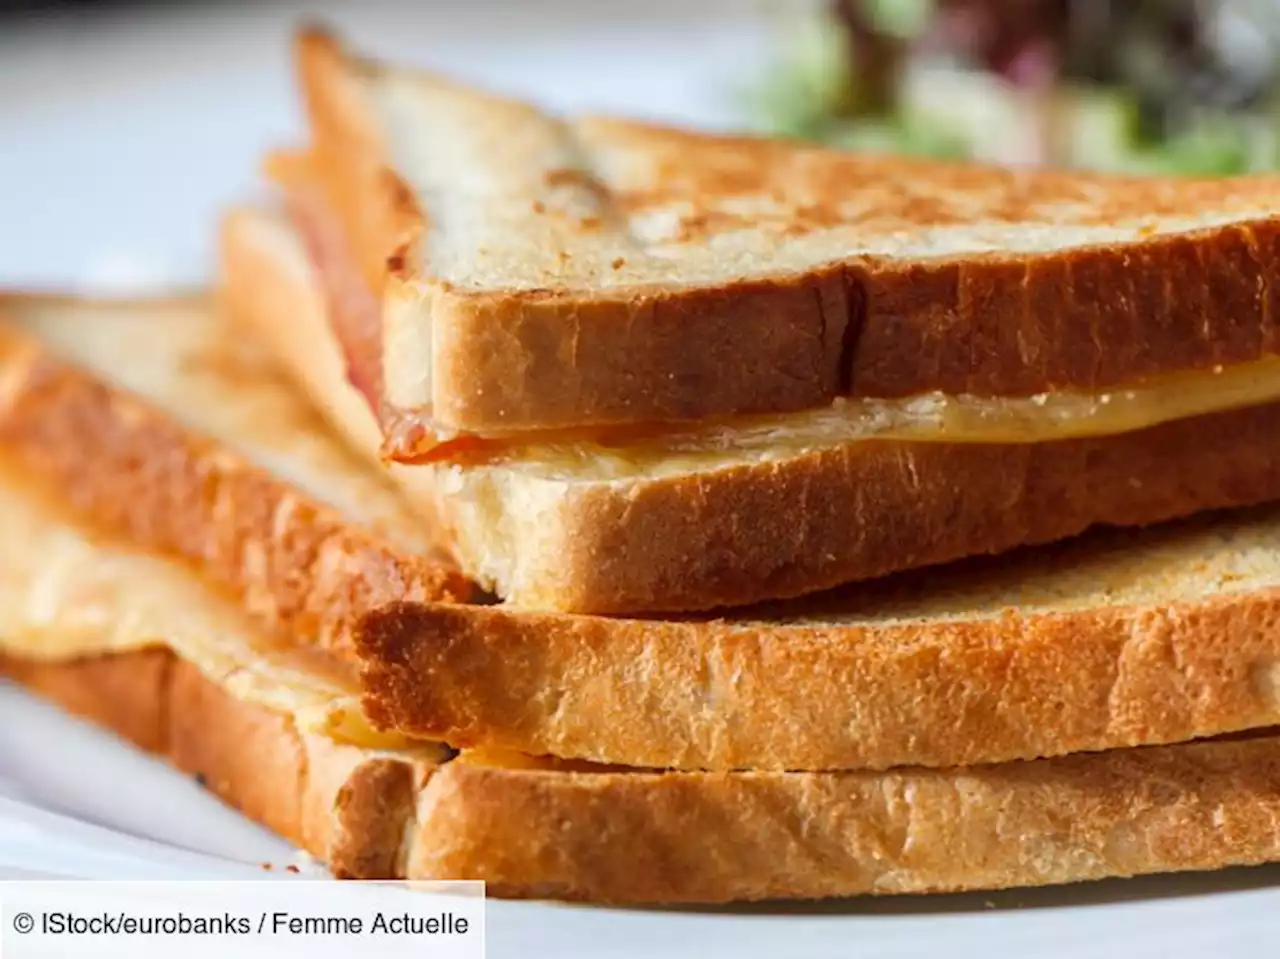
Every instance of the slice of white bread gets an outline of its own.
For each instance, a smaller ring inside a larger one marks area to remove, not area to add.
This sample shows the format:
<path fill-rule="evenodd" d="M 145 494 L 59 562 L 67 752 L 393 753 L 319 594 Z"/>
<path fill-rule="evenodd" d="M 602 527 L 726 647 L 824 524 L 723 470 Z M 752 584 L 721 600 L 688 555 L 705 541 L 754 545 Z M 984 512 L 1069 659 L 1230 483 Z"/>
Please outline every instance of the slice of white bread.
<path fill-rule="evenodd" d="M 145 547 L 195 563 L 271 629 L 337 648 L 349 642 L 354 620 L 369 609 L 391 600 L 464 598 L 473 592 L 391 486 L 345 449 L 258 349 L 223 332 L 204 301 L 104 304 L 14 295 L 0 297 L 0 451 L 34 473 L 85 519 Z"/>
<path fill-rule="evenodd" d="M 1277 312 L 1280 179 L 1138 179 L 855 155 L 783 142 L 708 136 L 619 120 L 556 118 L 524 103 L 462 87 L 433 75 L 355 59 L 331 37 L 310 31 L 298 43 L 298 72 L 313 136 L 307 161 L 380 309 L 382 398 L 402 413 L 420 413 L 439 430 L 490 433 L 599 424 L 644 423 L 812 408 L 841 395 L 900 396 L 925 391 L 1023 395 L 1070 386 L 1092 389 L 1164 372 L 1243 362 L 1280 349 Z M 416 449 L 392 438 L 391 455 L 412 456 Z"/>
<path fill-rule="evenodd" d="M 419 736 L 642 766 L 811 769 L 972 763 L 1185 739 L 1275 723 L 1277 643 L 1271 511 L 1179 528 L 1105 537 L 972 570 L 941 570 L 739 615 L 736 621 L 623 621 L 429 604 L 435 579 L 413 580 L 414 556 L 396 547 L 428 548 L 427 538 L 366 465 L 343 458 L 279 377 L 205 305 L 150 304 L 129 307 L 14 300 L 8 342 L 25 361 L 1 362 L 0 447 L 80 519 L 124 543 L 179 558 L 229 595 L 293 650 L 316 640 L 362 667 L 371 716 Z M 239 419 L 202 420 L 207 436 L 180 425 L 213 410 L 244 412 Z M 287 472 L 287 478 L 249 465 L 240 449 Z M 300 491 L 316 490 L 340 508 L 318 506 Z M 228 349 L 255 361 L 256 367 L 229 362 Z M 14 563 L 47 550 L 16 548 Z M 381 532 L 367 524 L 376 509 L 385 517 Z M 104 384 L 103 377 L 128 384 L 137 394 Z"/>
<path fill-rule="evenodd" d="M 654 621 L 520 612 L 497 607 L 396 605 L 369 617 L 360 646 L 367 709 L 376 722 L 411 734 L 439 738 L 459 747 L 486 745 L 635 766 L 698 769 L 819 769 L 965 765 L 1184 740 L 1280 723 L 1280 508 L 1270 507 L 1135 532 L 1100 533 L 1064 544 L 887 580 L 712 620 Z"/>
<path fill-rule="evenodd" d="M 363 750 L 297 731 L 286 717 L 230 697 L 182 661 L 161 650 L 56 665 L 0 657 L 0 669 L 64 706 L 167 758 L 233 805 L 310 851 L 340 876 L 484 879 L 490 895 L 643 903 L 713 902 L 1002 888 L 1258 863 L 1280 859 L 1280 738 L 1271 736 L 1131 750 L 962 770 L 867 773 L 671 773 L 571 768 L 522 757 L 466 754 L 442 765 L 394 753 Z"/>
<path fill-rule="evenodd" d="M 611 614 L 706 609 L 803 594 L 900 570 L 1072 536 L 1095 524 L 1143 525 L 1201 511 L 1280 499 L 1280 403 L 1179 420 L 1119 435 L 1037 443 L 997 444 L 855 440 L 792 449 L 779 434 L 763 452 L 721 451 L 713 455 L 632 462 L 615 449 L 581 457 L 538 446 L 490 462 L 391 466 L 415 507 L 449 535 L 462 568 L 515 606 Z M 275 354 L 355 448 L 376 460 L 380 434 L 370 408 L 346 379 L 338 344 L 329 331 L 320 286 L 296 235 L 279 216 L 236 210 L 222 229 L 223 285 L 228 317 Z"/>

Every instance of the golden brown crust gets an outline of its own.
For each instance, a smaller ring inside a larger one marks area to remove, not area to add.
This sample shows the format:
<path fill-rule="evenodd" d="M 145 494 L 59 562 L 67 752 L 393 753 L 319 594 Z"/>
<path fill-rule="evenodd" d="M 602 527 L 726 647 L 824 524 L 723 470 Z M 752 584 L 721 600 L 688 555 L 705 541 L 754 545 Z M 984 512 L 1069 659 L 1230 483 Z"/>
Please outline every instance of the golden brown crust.
<path fill-rule="evenodd" d="M 179 661 L 166 649 L 157 648 L 58 664 L 23 659 L 0 654 L 0 674 L 19 682 L 68 711 L 93 723 L 107 728 L 148 752 L 166 752 L 169 735 L 167 708 L 174 667 Z"/>
<path fill-rule="evenodd" d="M 1147 606 L 1097 606 L 1057 613 L 990 610 L 986 617 L 847 625 L 762 622 L 659 622 L 512 612 L 498 608 L 403 606 L 373 615 L 363 634 L 365 705 L 373 722 L 461 747 L 486 746 L 650 768 L 815 770 L 967 765 L 1181 741 L 1280 723 L 1280 700 L 1270 672 L 1280 659 L 1280 588 L 1168 604 L 1155 598 Z"/>
<path fill-rule="evenodd" d="M 822 406 L 841 395 L 893 397 L 937 389 L 950 394 L 1023 395 L 1069 387 L 1092 390 L 1160 374 L 1248 361 L 1279 352 L 1280 218 L 1243 212 L 1235 222 L 1174 234 L 1046 252 L 900 257 L 861 255 L 829 266 L 703 287 L 631 286 L 593 290 L 440 291 L 432 306 L 431 409 L 415 411 L 444 429 L 483 432 L 688 420 L 747 413 L 783 412 Z M 1241 209 L 1240 198 L 1256 190 L 1258 211 L 1271 207 L 1275 179 L 1165 182 L 896 160 L 897 170 L 876 158 L 742 139 L 732 143 L 731 191 L 765 195 L 783 188 L 769 177 L 802 165 L 821 196 L 838 196 L 851 183 L 884 183 L 886 214 L 907 223 L 950 224 L 968 204 L 992 219 L 1050 231 L 1056 227 L 1036 219 L 1038 194 L 1047 193 L 1117 220 L 1202 215 L 1218 209 Z M 309 36 L 300 45 L 300 72 L 328 197 L 344 224 L 371 289 L 383 290 L 389 258 L 401 266 L 426 220 L 388 166 L 389 157 L 356 78 L 377 70 L 349 59 L 334 39 Z M 697 177 L 702 156 L 713 174 L 726 140 L 622 123 L 629 137 L 672 143 L 684 165 L 664 174 L 696 211 L 710 191 Z M 940 199 L 925 203 L 899 180 L 937 181 Z M 804 207 L 791 227 L 803 232 L 818 210 Z M 412 461 L 426 449 L 392 447 L 394 458 Z"/>
<path fill-rule="evenodd" d="M 170 652 L 159 649 L 56 664 L 0 656 L 0 671 L 78 715 L 110 729 L 144 749 L 162 755 L 229 804 L 310 852 L 340 877 L 375 879 L 402 877 L 401 842 L 416 793 L 435 766 L 407 758 L 390 758 L 299 731 L 286 716 L 234 699 Z"/>
<path fill-rule="evenodd" d="M 1207 510 L 1251 505 L 1280 499 L 1280 403 L 1179 421 L 1123 435 L 1020 445 L 955 444 L 864 441 L 799 455 L 790 459 L 699 474 L 591 485 L 566 498 L 558 513 L 559 535 L 546 554 L 526 563 L 531 575 L 510 598 L 525 607 L 602 613 L 659 612 L 714 608 L 795 596 L 894 572 L 1063 539 L 1098 524 L 1147 525 Z"/>
<path fill-rule="evenodd" d="M 1117 436 L 1014 445 L 858 441 L 767 462 L 679 475 L 572 484 L 539 520 L 538 538 L 524 537 L 504 548 L 513 573 L 497 587 L 508 600 L 523 607 L 599 613 L 652 613 L 714 608 L 798 595 L 906 569 L 1068 537 L 1096 524 L 1145 525 L 1201 511 L 1280 500 L 1280 404 L 1177 421 Z M 223 235 L 224 283 L 232 319 L 263 339 L 352 443 L 372 457 L 371 418 L 345 380 L 329 374 L 335 345 L 316 339 L 324 327 L 323 308 L 301 262 L 290 260 L 290 233 L 267 217 L 242 211 L 227 220 Z M 437 495 L 435 467 L 402 467 L 395 472 L 415 506 L 457 537 L 459 560 L 483 580 L 484 549 L 470 542 L 458 519 L 479 495 L 466 485 L 468 475 L 487 473 L 514 486 L 538 483 L 500 466 L 457 468 L 464 488 L 453 496 Z M 502 520 L 529 506 L 529 498 L 511 497 Z"/>
<path fill-rule="evenodd" d="M 471 595 L 471 587 L 456 570 L 437 558 L 411 555 L 255 465 L 224 444 L 192 430 L 146 400 L 109 385 L 86 370 L 65 361 L 34 338 L 15 327 L 0 325 L 0 447 L 74 510 L 80 521 L 149 549 L 175 555 L 194 564 L 270 627 L 292 637 L 344 649 L 355 620 L 366 610 L 408 595 L 458 599 Z"/>
<path fill-rule="evenodd" d="M 452 762 L 431 779 L 419 802 L 419 827 L 409 861 L 410 874 L 486 879 L 490 894 L 627 902 L 704 902 L 953 891 L 1042 885 L 1155 872 L 1213 869 L 1280 859 L 1280 741 L 1265 737 L 1251 740 L 1148 748 L 962 770 L 873 773 L 645 773 L 583 774 L 494 769 Z"/>
<path fill-rule="evenodd" d="M 710 416 L 797 411 L 826 405 L 846 391 L 841 384 L 857 348 L 861 291 L 838 270 L 819 275 L 740 282 L 724 289 L 683 291 L 645 290 L 628 295 L 476 294 L 452 290 L 439 295 L 433 309 L 433 401 L 430 418 L 440 427 L 469 433 L 700 420 Z M 421 448 L 387 449 L 393 459 L 411 462 L 429 450 Z"/>
<path fill-rule="evenodd" d="M 297 735 L 285 719 L 225 696 L 193 670 L 161 651 L 60 665 L 36 665 L 0 658 L 0 669 L 98 723 L 125 733 L 204 781 L 225 800 L 306 848 L 340 874 L 363 878 L 484 879 L 491 895 L 625 902 L 720 902 L 738 899 L 807 898 L 1039 885 L 1165 871 L 1213 869 L 1280 859 L 1280 739 L 1270 737 L 1131 750 L 964 770 L 869 773 L 686 773 L 582 772 L 503 767 L 456 761 L 437 768 Z"/>
<path fill-rule="evenodd" d="M 442 299 L 435 318 L 435 420 L 458 430 L 475 431 L 697 420 L 712 416 L 791 411 L 823 406 L 839 396 L 902 397 L 935 390 L 952 395 L 1027 395 L 1066 388 L 1094 390 L 1164 374 L 1246 362 L 1279 352 L 1280 220 L 1266 219 L 1128 245 L 1020 257 L 990 254 L 957 260 L 869 262 L 703 290 L 646 290 L 581 297 L 451 293 Z M 404 450 L 396 458 L 412 460 L 416 451 Z"/>
<path fill-rule="evenodd" d="M 951 262 L 906 264 L 884 263 L 869 267 L 864 280 L 866 311 L 862 317 L 850 374 L 854 394 L 869 396 L 904 396 L 935 388 L 945 393 L 1027 395 L 1066 387 L 1095 389 L 1166 373 L 1244 362 L 1280 352 L 1280 275 L 1275 254 L 1280 250 L 1280 220 L 1267 218 L 1186 234 L 1153 238 L 1140 243 L 1023 257 L 992 255 Z"/>

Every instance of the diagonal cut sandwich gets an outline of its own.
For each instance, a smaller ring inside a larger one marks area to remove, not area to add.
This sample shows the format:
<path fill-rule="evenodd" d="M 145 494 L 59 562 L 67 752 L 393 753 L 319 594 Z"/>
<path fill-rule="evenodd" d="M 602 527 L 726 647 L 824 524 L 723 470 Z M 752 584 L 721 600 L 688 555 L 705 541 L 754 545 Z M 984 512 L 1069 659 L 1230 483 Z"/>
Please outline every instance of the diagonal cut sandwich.
<path fill-rule="evenodd" d="M 644 902 L 702 902 L 1009 887 L 1280 860 L 1280 323 L 1273 313 L 1280 179 L 1145 181 L 865 158 L 778 143 L 708 137 L 615 120 L 559 120 L 526 105 L 350 58 L 331 37 L 311 31 L 297 45 L 313 143 L 270 160 L 284 210 L 235 210 L 223 223 L 222 313 L 198 302 L 105 305 L 14 296 L 0 304 L 0 670 L 163 757 L 349 877 L 484 878 L 496 895 Z"/>
<path fill-rule="evenodd" d="M 962 768 L 790 772 L 783 761 L 747 771 L 648 770 L 529 755 L 494 744 L 462 749 L 379 725 L 379 670 L 412 669 L 420 653 L 381 651 L 376 637 L 409 613 L 462 618 L 429 641 L 475 651 L 518 625 L 531 643 L 592 645 L 606 621 L 464 605 L 468 585 L 432 553 L 433 529 L 412 517 L 382 477 L 344 451 L 254 345 L 201 304 L 100 305 L 12 298 L 0 336 L 0 659 L 7 674 L 200 776 L 216 793 L 315 853 L 341 875 L 486 878 L 494 894 L 654 902 L 810 897 L 1031 885 L 1280 859 L 1280 744 L 1268 729 L 1212 740 Z M 1275 554 L 1280 516 L 1269 508 L 1148 533 L 1081 541 L 1072 566 L 1021 577 L 993 568 L 937 572 L 931 599 L 900 589 L 893 622 L 917 624 L 923 689 L 935 689 L 935 722 L 957 721 L 973 741 L 1007 738 L 1016 714 L 1051 731 L 1057 706 L 1032 715 L 1031 688 L 1006 681 L 1042 652 L 1041 694 L 1080 689 L 1097 710 L 1094 668 L 1115 656 L 1111 719 L 1130 744 L 1262 727 L 1275 721 Z M 809 644 L 773 640 L 798 624 L 741 625 L 779 669 L 778 695 L 821 645 L 912 646 L 913 639 L 875 617 L 843 635 L 829 630 Z M 1018 617 L 973 614 L 982 596 L 1012 596 L 1020 581 L 1054 612 L 999 669 L 967 669 L 981 644 L 1019 646 Z M 881 728 L 896 691 L 865 686 L 857 695 L 890 697 L 850 711 L 889 761 L 912 733 Z M 649 623 L 658 634 L 732 650 L 723 622 Z M 702 709 L 715 714 L 734 685 L 709 675 Z M 849 597 L 836 594 L 811 599 L 810 619 L 829 615 Z M 1129 623 L 1131 644 L 1098 635 L 1097 622 Z M 1084 721 L 1084 710 L 1061 692 L 1062 729 Z M 946 698 L 973 695 L 993 709 L 948 708 Z M 847 676 L 809 694 L 834 701 Z M 427 702 L 460 686 L 418 689 Z M 1090 563 L 1111 571 L 1101 588 Z M 616 622 L 619 637 L 643 624 Z"/>
<path fill-rule="evenodd" d="M 433 538 L 379 474 L 343 450 L 257 347 L 229 321 L 191 311 L 176 321 L 161 310 L 92 311 L 31 305 L 0 337 L 0 450 L 93 524 L 130 543 L 190 564 L 275 633 L 342 658 L 362 674 L 364 706 L 378 723 L 422 738 L 638 767 L 702 769 L 823 769 L 988 763 L 1212 736 L 1280 722 L 1280 582 L 1271 557 L 1280 544 L 1280 520 L 1272 507 L 1141 531 L 1115 531 L 1055 547 L 723 614 L 720 618 L 622 620 L 463 603 L 476 595 L 434 550 Z"/>
<path fill-rule="evenodd" d="M 1071 537 L 1094 525 L 1138 525 L 1280 498 L 1279 177 L 1230 180 L 1135 179 L 867 157 L 777 142 L 713 137 L 611 119 L 564 119 L 431 76 L 353 58 L 330 36 L 308 31 L 298 41 L 298 65 L 312 136 L 307 148 L 271 158 L 285 214 L 233 214 L 223 233 L 235 313 L 261 337 L 358 450 L 391 459 L 414 508 L 437 526 L 466 575 L 516 606 L 576 612 L 630 614 L 703 610 L 795 596 L 899 571 Z"/>

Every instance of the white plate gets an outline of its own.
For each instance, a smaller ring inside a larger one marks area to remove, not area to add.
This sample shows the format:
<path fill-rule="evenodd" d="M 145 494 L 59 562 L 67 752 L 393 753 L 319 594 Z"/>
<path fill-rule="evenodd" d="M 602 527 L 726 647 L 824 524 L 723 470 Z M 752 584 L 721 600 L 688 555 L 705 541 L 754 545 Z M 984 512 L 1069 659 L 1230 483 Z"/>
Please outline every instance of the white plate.
<path fill-rule="evenodd" d="M 731 0 L 649 0 L 619 4 L 579 0 L 551 3 L 365 3 L 357 4 L 215 4 L 166 12 L 145 8 L 96 22 L 80 16 L 26 29 L 0 22 L 0 285 L 141 291 L 208 281 L 212 225 L 222 204 L 253 195 L 261 151 L 296 137 L 298 125 L 285 56 L 288 31 L 303 10 L 322 13 L 372 49 L 425 63 L 563 108 L 616 110 L 708 125 L 733 124 L 735 94 L 756 71 L 770 46 L 771 21 Z M 1204 958 L 1205 954 L 1266 955 L 1274 950 L 1280 869 L 1265 868 L 1201 877 L 1168 877 L 1003 895 L 881 900 L 770 910 L 622 910 L 533 903 L 490 903 L 489 925 L 492 956 L 968 956 L 998 957 L 1108 955 Z M 183 777 L 7 686 L 0 686 L 0 875 L 62 875 L 92 877 L 262 876 L 264 862 L 277 869 L 299 860 L 282 841 L 227 810 Z"/>

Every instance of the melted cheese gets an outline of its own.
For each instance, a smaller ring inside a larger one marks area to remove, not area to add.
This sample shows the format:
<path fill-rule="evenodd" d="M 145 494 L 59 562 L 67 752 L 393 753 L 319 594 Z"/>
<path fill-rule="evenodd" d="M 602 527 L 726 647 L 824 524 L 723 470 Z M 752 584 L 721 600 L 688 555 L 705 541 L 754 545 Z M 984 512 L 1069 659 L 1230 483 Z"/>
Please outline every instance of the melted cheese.
<path fill-rule="evenodd" d="M 0 470 L 0 650 L 14 656 L 53 662 L 164 647 L 198 668 L 204 676 L 234 697 L 292 716 L 300 729 L 369 748 L 402 748 L 411 744 L 407 738 L 374 730 L 363 712 L 356 683 L 318 653 L 270 645 L 231 603 L 216 596 L 187 569 L 174 562 L 96 542 L 66 522 L 44 499 Z"/>
<path fill-rule="evenodd" d="M 860 440 L 1003 444 L 1032 443 L 1121 434 L 1195 416 L 1280 402 L 1280 359 L 1274 357 L 1232 367 L 1167 375 L 1128 387 L 1095 393 L 1063 391 L 1016 398 L 955 396 L 933 393 L 895 400 L 868 398 L 842 399 L 826 409 L 765 417 L 740 417 L 717 424 L 638 435 L 623 432 L 586 438 L 543 438 L 489 451 L 479 459 L 571 479 L 601 479 L 669 475 L 784 458 Z"/>

